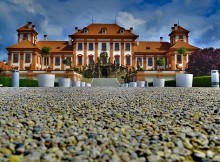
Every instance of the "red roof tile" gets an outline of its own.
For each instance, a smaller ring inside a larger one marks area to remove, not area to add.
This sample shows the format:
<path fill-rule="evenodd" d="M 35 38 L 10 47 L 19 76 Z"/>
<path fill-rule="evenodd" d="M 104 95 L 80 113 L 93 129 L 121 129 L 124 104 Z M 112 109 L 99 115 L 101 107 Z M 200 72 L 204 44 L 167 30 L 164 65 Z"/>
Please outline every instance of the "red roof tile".
<path fill-rule="evenodd" d="M 28 48 L 26 49 L 31 48 L 33 49 L 38 48 L 36 46 L 31 43 L 31 42 L 27 40 L 24 40 L 16 44 L 10 46 L 5 49 L 12 49 L 19 48 L 23 48 L 21 49 Z"/>
<path fill-rule="evenodd" d="M 81 35 L 87 35 L 92 36 L 96 35 L 101 36 L 130 36 L 138 37 L 138 36 L 134 34 L 129 30 L 131 29 L 127 30 L 125 29 L 116 24 L 90 24 L 90 25 L 84 28 L 84 29 L 87 28 L 88 30 L 88 32 L 86 33 L 83 32 L 83 29 L 78 29 L 78 32 L 77 32 L 73 34 L 74 36 Z M 102 28 L 103 29 L 106 29 L 106 33 L 101 33 Z M 124 29 L 124 33 L 120 33 L 120 29 Z"/>
<path fill-rule="evenodd" d="M 45 46 L 47 47 L 51 47 L 52 51 L 51 49 L 51 52 L 72 52 L 73 50 L 72 45 L 68 45 L 68 41 L 38 41 L 36 45 L 39 49 L 43 49 L 41 48 Z"/>
<path fill-rule="evenodd" d="M 136 53 L 165 53 L 171 46 L 169 42 L 149 42 L 141 41 L 140 40 L 139 45 L 137 45 L 135 50 L 133 51 Z"/>
<path fill-rule="evenodd" d="M 183 40 L 179 40 L 169 49 L 174 49 L 174 50 L 184 47 L 189 50 L 195 50 L 200 48 L 191 45 L 182 41 Z"/>

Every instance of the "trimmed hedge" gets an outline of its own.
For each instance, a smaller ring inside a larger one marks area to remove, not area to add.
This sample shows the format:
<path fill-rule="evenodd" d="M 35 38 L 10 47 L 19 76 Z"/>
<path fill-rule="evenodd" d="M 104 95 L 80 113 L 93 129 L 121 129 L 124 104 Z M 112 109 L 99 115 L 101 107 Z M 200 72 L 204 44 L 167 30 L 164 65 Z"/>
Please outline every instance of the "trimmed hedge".
<path fill-rule="evenodd" d="M 38 87 L 38 81 L 36 80 L 24 79 L 20 79 L 19 82 L 19 86 L 22 87 Z M 12 79 L 10 78 L 4 77 L 0 77 L 0 84 L 2 84 L 4 88 L 5 87 L 11 87 L 11 85 Z"/>
<path fill-rule="evenodd" d="M 0 76 L 0 84 L 4 85 L 2 86 L 5 87 L 10 87 L 11 85 L 11 78 L 4 77 Z"/>
<path fill-rule="evenodd" d="M 36 80 L 22 79 L 20 79 L 19 82 L 19 86 L 22 87 L 38 87 L 38 81 Z"/>

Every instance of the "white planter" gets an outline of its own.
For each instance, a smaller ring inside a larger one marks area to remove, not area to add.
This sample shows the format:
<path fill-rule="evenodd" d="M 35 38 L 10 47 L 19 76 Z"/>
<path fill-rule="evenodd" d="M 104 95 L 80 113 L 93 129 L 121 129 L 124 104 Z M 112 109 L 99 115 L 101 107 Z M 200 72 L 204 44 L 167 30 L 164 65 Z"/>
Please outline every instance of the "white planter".
<path fill-rule="evenodd" d="M 137 81 L 137 87 L 145 87 L 145 81 Z"/>
<path fill-rule="evenodd" d="M 54 87 L 55 77 L 55 75 L 53 74 L 39 74 L 38 77 L 38 86 L 41 87 Z"/>
<path fill-rule="evenodd" d="M 85 87 L 85 82 L 81 82 L 80 85 L 80 87 Z"/>
<path fill-rule="evenodd" d="M 212 87 L 219 87 L 219 71 L 217 70 L 212 70 L 211 73 L 211 83 Z"/>
<path fill-rule="evenodd" d="M 153 80 L 153 87 L 164 87 L 165 85 L 165 79 L 155 78 Z"/>
<path fill-rule="evenodd" d="M 129 87 L 129 84 L 128 83 L 124 83 L 123 87 Z"/>
<path fill-rule="evenodd" d="M 192 87 L 193 79 L 193 74 L 176 74 L 176 87 Z"/>
<path fill-rule="evenodd" d="M 149 87 L 148 82 L 149 81 L 145 81 L 145 87 Z"/>
<path fill-rule="evenodd" d="M 137 83 L 135 82 L 130 82 L 129 85 L 129 87 L 137 87 Z"/>
<path fill-rule="evenodd" d="M 91 84 L 90 83 L 86 83 L 85 86 L 87 87 L 91 87 Z"/>
<path fill-rule="evenodd" d="M 12 75 L 12 87 L 19 87 L 19 71 L 17 70 L 13 70 Z"/>
<path fill-rule="evenodd" d="M 71 86 L 71 82 L 70 78 L 59 78 L 58 81 L 59 87 L 70 87 Z"/>
<path fill-rule="evenodd" d="M 80 87 L 81 82 L 79 81 L 73 81 L 72 84 L 73 87 Z"/>

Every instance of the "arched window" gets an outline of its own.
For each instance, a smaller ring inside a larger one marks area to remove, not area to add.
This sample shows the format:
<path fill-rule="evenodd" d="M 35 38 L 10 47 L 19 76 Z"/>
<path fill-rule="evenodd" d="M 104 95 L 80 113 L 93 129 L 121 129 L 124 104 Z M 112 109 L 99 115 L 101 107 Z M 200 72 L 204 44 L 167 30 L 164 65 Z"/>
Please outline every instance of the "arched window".
<path fill-rule="evenodd" d="M 89 60 L 89 64 L 94 64 L 94 55 L 91 54 L 88 56 Z"/>
<path fill-rule="evenodd" d="M 82 57 L 83 59 L 83 55 L 79 54 L 78 56 L 77 54 L 78 64 L 78 65 L 82 65 L 83 61 Z"/>
<path fill-rule="evenodd" d="M 120 63 L 120 56 L 119 55 L 115 55 L 114 57 L 115 59 L 114 60 L 114 64 L 119 65 Z"/>
<path fill-rule="evenodd" d="M 131 55 L 126 55 L 126 65 L 131 65 Z"/>

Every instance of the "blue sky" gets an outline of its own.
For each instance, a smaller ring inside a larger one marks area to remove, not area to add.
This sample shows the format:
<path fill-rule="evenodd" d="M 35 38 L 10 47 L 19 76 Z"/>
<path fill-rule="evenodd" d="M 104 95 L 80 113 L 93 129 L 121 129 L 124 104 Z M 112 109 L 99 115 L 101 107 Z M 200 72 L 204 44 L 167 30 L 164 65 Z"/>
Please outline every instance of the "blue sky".
<path fill-rule="evenodd" d="M 179 17 L 179 24 L 190 31 L 189 39 L 191 44 L 201 48 L 206 47 L 220 47 L 220 0 L 0 0 L 0 60 L 7 59 L 7 52 L 5 48 L 17 42 L 17 34 L 16 29 L 26 24 L 27 20 L 32 22 L 36 25 L 36 29 L 38 33 L 38 40 L 42 40 L 44 34 L 47 34 L 49 40 L 68 40 L 68 35 L 73 33 L 75 27 L 83 28 L 92 22 L 92 17 L 94 23 L 116 23 L 127 29 L 134 27 L 135 34 L 139 35 L 139 40 L 154 41 L 159 41 L 159 37 L 163 36 L 165 41 L 169 41 L 168 35 L 173 24 L 178 22 Z"/>

